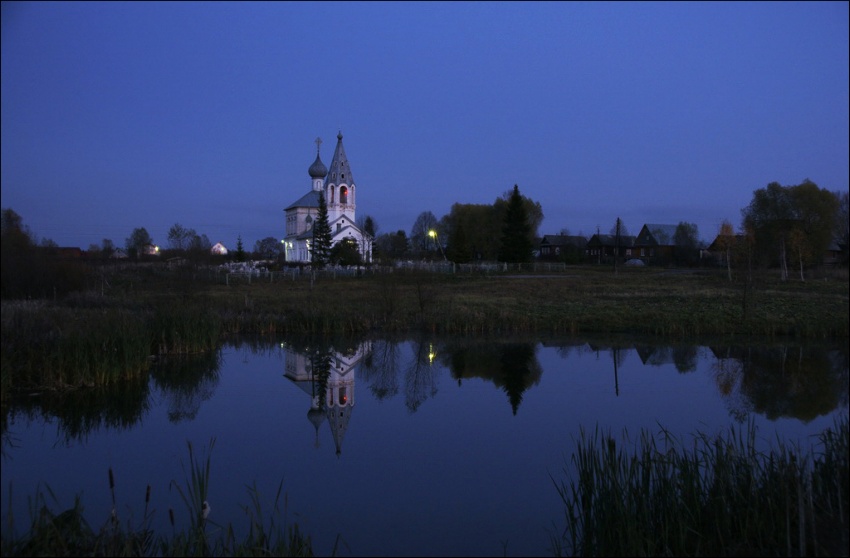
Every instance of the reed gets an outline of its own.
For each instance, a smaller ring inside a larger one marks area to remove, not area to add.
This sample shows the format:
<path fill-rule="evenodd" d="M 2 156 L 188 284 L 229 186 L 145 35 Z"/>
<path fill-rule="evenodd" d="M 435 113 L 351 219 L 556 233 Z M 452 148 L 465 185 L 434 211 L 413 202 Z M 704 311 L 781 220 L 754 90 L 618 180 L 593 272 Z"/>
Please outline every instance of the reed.
<path fill-rule="evenodd" d="M 23 534 L 18 535 L 11 507 L 11 489 L 9 511 L 0 538 L 0 553 L 4 556 L 111 556 L 119 557 L 182 556 L 313 556 L 311 539 L 301 532 L 297 524 L 288 524 L 285 514 L 281 522 L 279 505 L 283 483 L 279 486 L 271 517 L 267 526 L 256 487 L 251 490 L 253 510 L 249 515 L 248 534 L 241 538 L 236 535 L 237 529 L 230 523 L 220 526 L 210 518 L 206 499 L 210 481 L 210 452 L 203 458 L 197 456 L 189 442 L 189 471 L 183 485 L 172 483 L 186 506 L 189 522 L 185 528 L 177 528 L 173 509 L 168 509 L 172 527 L 171 535 L 157 534 L 150 528 L 155 511 L 150 507 L 151 485 L 146 486 L 142 518 L 137 522 L 119 518 L 113 471 L 109 468 L 109 488 L 112 498 L 112 511 L 101 527 L 94 528 L 87 522 L 80 497 L 76 496 L 72 507 L 57 514 L 52 509 L 57 499 L 49 486 L 39 487 L 30 502 L 30 523 Z M 214 438 L 207 449 L 211 452 Z M 339 546 L 339 537 L 333 553 Z"/>
<path fill-rule="evenodd" d="M 750 424 L 746 431 L 733 429 L 714 438 L 698 433 L 689 444 L 662 430 L 659 441 L 644 429 L 632 448 L 622 448 L 610 433 L 581 431 L 572 460 L 575 475 L 564 469 L 569 481 L 552 479 L 564 504 L 566 529 L 550 538 L 555 555 L 582 556 L 637 556 L 846 555 L 848 540 L 848 421 L 846 417 L 820 435 L 820 451 L 804 452 L 781 443 L 766 453 L 755 450 L 755 428 Z"/>

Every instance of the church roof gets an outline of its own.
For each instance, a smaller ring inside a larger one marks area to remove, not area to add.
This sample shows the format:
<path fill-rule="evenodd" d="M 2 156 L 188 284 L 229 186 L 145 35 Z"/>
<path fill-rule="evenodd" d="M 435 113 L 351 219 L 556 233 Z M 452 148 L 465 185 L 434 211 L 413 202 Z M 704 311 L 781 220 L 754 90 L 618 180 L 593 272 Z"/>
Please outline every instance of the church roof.
<path fill-rule="evenodd" d="M 337 136 L 338 140 L 326 179 L 328 183 L 339 184 L 344 183 L 350 185 L 354 182 L 353 177 L 342 142 L 343 135 L 340 131 Z"/>
<path fill-rule="evenodd" d="M 312 190 L 306 194 L 285 209 L 286 210 L 302 207 L 311 208 L 319 208 L 319 196 L 322 192 Z"/>

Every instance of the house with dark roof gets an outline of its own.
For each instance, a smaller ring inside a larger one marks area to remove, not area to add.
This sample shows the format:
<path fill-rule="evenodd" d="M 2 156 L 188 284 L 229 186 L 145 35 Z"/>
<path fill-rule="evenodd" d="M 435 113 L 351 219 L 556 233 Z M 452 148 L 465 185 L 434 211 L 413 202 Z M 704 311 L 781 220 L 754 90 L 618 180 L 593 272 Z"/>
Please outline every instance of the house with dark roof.
<path fill-rule="evenodd" d="M 672 261 L 675 251 L 675 236 L 677 225 L 659 224 L 644 224 L 639 233 L 636 237 L 632 249 L 633 256 L 649 263 L 666 263 Z"/>
<path fill-rule="evenodd" d="M 584 236 L 558 235 L 544 235 L 538 244 L 538 251 L 540 259 L 549 260 L 577 262 L 582 259 L 586 246 L 587 240 Z"/>
<path fill-rule="evenodd" d="M 602 263 L 608 261 L 612 261 L 613 257 L 629 259 L 633 257 L 633 247 L 636 237 L 628 235 L 621 235 L 618 240 L 616 235 L 595 234 L 587 241 L 586 252 L 589 260 L 594 263 Z"/>

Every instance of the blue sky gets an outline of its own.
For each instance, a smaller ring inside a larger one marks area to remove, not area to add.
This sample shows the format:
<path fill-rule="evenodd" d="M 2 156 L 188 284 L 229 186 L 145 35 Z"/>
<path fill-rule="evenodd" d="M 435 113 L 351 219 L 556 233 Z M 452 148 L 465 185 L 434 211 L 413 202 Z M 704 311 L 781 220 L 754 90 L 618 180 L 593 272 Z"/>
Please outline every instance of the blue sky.
<path fill-rule="evenodd" d="M 608 232 L 619 216 L 633 235 L 646 223 L 695 223 L 703 240 L 712 240 L 724 218 L 737 227 L 754 190 L 775 181 L 787 186 L 809 179 L 832 192 L 849 189 L 848 2 L 601 3 L 562 2 L 208 2 L 2 2 L 2 208 L 13 208 L 37 236 L 82 249 L 107 237 L 120 247 L 136 227 L 145 227 L 158 245 L 167 245 L 167 231 L 175 222 L 234 248 L 238 235 L 249 250 L 259 238 L 284 236 L 284 208 L 311 189 L 307 169 L 316 157 L 315 137 L 322 137 L 321 159 L 328 165 L 340 130 L 357 187 L 357 216 L 372 216 L 380 233 L 410 230 L 419 213 L 430 210 L 439 220 L 456 203 L 490 204 L 517 184 L 522 194 L 541 203 L 545 217 L 539 234 Z"/>

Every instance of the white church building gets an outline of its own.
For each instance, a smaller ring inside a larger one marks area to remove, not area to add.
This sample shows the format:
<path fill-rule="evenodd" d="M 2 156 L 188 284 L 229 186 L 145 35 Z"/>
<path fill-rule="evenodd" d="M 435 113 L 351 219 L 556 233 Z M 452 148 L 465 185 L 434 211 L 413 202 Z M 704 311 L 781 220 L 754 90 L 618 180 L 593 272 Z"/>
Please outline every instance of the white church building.
<path fill-rule="evenodd" d="M 317 157 L 307 171 L 312 181 L 311 190 L 285 209 L 286 231 L 284 240 L 286 262 L 310 263 L 311 259 L 310 245 L 313 233 L 312 228 L 318 216 L 320 193 L 324 193 L 333 245 L 345 239 L 351 239 L 357 244 L 363 263 L 371 262 L 373 238 L 356 224 L 356 212 L 357 189 L 342 142 L 342 132 L 337 135 L 337 143 L 329 169 L 322 163 L 319 152 L 322 139 L 317 139 Z"/>

